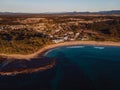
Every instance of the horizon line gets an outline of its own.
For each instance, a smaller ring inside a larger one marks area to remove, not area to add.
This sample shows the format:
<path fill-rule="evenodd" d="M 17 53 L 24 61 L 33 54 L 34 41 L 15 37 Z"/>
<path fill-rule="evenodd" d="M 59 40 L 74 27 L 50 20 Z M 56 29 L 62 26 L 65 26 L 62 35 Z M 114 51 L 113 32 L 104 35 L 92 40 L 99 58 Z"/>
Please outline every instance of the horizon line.
<path fill-rule="evenodd" d="M 0 11 L 0 13 L 28 13 L 33 14 L 31 13 L 36 14 L 43 14 L 41 13 L 45 14 L 43 13 L 49 13 L 47 14 L 52 13 L 72 13 L 70 12 L 77 13 L 95 13 L 102 12 L 106 12 L 110 11 L 108 12 L 113 11 L 120 11 L 120 8 L 119 10 L 115 9 L 117 10 L 106 10 L 94 11 L 57 11 L 59 12 L 55 11 L 51 12 L 52 11 L 42 12 L 23 12 L 11 11 Z"/>

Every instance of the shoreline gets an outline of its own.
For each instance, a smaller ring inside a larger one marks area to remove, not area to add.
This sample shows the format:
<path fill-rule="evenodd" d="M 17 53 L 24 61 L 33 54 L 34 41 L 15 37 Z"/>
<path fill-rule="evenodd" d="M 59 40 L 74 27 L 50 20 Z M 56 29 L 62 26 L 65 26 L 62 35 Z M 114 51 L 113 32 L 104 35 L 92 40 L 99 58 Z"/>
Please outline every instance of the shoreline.
<path fill-rule="evenodd" d="M 0 75 L 5 76 L 15 75 L 22 74 L 28 74 L 29 72 L 29 74 L 37 72 L 44 71 L 50 69 L 54 67 L 56 63 L 54 60 L 51 64 L 41 67 L 37 68 L 29 69 L 27 69 L 20 71 L 6 72 L 0 72 Z"/>
<path fill-rule="evenodd" d="M 72 42 L 67 42 L 55 44 L 49 45 L 43 48 L 32 54 L 27 55 L 23 55 L 13 54 L 14 55 L 0 54 L 0 56 L 4 55 L 2 56 L 7 57 L 8 61 L 13 60 L 11 59 L 15 60 L 13 59 L 27 60 L 29 61 L 35 58 L 38 58 L 44 56 L 45 53 L 49 52 L 49 50 L 50 50 L 61 47 L 66 46 L 71 46 L 82 45 L 86 45 L 101 46 L 119 46 L 120 48 L 120 42 L 107 42 L 109 41 L 105 42 L 107 41 L 102 42 L 98 41 L 100 42 L 96 41 L 70 41 Z M 24 74 L 37 72 L 46 70 L 50 69 L 56 65 L 56 63 L 54 60 L 52 63 L 41 67 L 35 68 L 30 68 L 20 71 L 16 71 L 6 72 L 2 71 L 4 72 L 0 72 L 0 76 L 1 75 L 5 76 L 4 75 L 10 76 L 8 75 L 13 75 Z"/>
<path fill-rule="evenodd" d="M 59 47 L 66 46 L 81 45 L 86 45 L 101 46 L 116 46 L 120 47 L 120 42 L 116 42 L 106 41 L 68 41 L 70 42 L 66 42 L 54 44 L 48 45 L 44 47 L 41 49 L 40 49 L 36 52 L 32 54 L 25 55 L 19 54 L 0 54 L 0 56 L 7 57 L 9 59 L 23 59 L 30 60 L 30 59 L 42 56 L 44 53 L 51 49 Z"/>

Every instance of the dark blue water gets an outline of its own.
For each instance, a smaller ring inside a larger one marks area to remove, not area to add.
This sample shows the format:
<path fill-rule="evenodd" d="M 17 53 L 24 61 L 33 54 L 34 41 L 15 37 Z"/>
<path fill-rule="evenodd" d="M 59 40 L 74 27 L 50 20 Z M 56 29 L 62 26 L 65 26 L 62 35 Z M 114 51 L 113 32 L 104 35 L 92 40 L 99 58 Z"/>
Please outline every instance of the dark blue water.
<path fill-rule="evenodd" d="M 1 76 L 0 79 L 0 90 L 120 90 L 120 47 L 106 47 L 108 46 L 103 47 L 87 46 L 82 46 L 78 47 L 72 46 L 74 47 L 62 47 L 51 50 L 44 54 L 48 57 L 55 58 L 56 58 L 56 62 L 57 62 L 55 67 L 51 69 L 44 71 L 31 74 L 25 74 L 13 76 Z"/>

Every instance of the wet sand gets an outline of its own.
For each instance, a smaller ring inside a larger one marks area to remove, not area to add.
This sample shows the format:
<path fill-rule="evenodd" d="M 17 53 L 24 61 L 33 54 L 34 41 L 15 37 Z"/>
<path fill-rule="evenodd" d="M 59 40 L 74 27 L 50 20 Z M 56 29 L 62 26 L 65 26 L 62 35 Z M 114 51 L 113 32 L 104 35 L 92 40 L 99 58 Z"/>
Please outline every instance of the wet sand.
<path fill-rule="evenodd" d="M 6 57 L 7 59 L 0 64 L 4 66 L 1 66 L 0 69 L 0 75 L 13 75 L 27 73 L 31 73 L 45 70 L 49 69 L 55 66 L 56 61 L 52 59 L 50 60 L 45 59 L 47 58 L 42 59 L 44 60 L 42 61 L 41 59 L 37 60 L 40 62 L 36 63 L 36 60 L 33 64 L 33 61 L 37 58 L 39 58 L 43 56 L 44 56 L 45 52 L 46 54 L 48 50 L 48 53 L 50 49 L 51 50 L 58 47 L 67 46 L 82 45 L 87 45 L 102 46 L 120 46 L 120 42 L 108 42 L 104 41 L 106 42 L 89 41 L 70 41 L 72 42 L 67 42 L 55 44 L 49 45 L 39 50 L 35 53 L 27 55 L 22 55 L 14 54 L 10 55 L 6 54 L 0 54 L 2 56 Z M 47 61 L 44 63 L 43 61 L 44 61 Z M 42 64 L 44 65 L 41 65 Z M 21 67 L 18 67 L 19 66 Z M 25 66 L 27 67 L 24 67 Z"/>
<path fill-rule="evenodd" d="M 27 55 L 13 54 L 0 54 L 0 55 L 8 58 L 19 59 L 23 59 L 30 60 L 32 58 L 39 57 L 44 53 L 49 50 L 55 48 L 65 46 L 80 45 L 88 45 L 103 46 L 120 46 L 120 42 L 116 42 L 106 41 L 69 41 L 71 42 L 66 42 L 62 43 L 54 44 L 46 46 L 43 48 L 32 54 Z"/>

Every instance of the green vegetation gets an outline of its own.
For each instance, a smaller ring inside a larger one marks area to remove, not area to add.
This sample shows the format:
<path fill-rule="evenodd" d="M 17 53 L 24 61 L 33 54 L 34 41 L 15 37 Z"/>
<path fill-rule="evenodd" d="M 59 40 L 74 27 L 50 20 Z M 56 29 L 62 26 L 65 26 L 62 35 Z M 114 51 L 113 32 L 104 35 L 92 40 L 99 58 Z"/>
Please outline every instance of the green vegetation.
<path fill-rule="evenodd" d="M 48 36 L 46 35 L 44 35 L 40 33 L 33 30 L 30 30 L 24 29 L 22 30 L 14 30 L 14 31 L 12 30 L 4 31 L 0 33 L 0 53 L 13 54 L 28 54 L 36 52 L 36 51 L 46 45 L 51 43 L 50 39 L 46 37 Z"/>
<path fill-rule="evenodd" d="M 105 22 L 93 23 L 88 25 L 88 29 L 93 30 L 91 31 L 97 32 L 102 36 L 100 37 L 104 37 L 104 40 L 107 41 L 120 41 L 120 22 L 117 20 L 112 20 L 114 21 Z"/>
<path fill-rule="evenodd" d="M 117 42 L 120 41 L 120 16 L 104 15 L 78 15 L 41 15 L 37 14 L 39 15 L 12 15 L 0 16 L 1 20 L 0 21 L 0 53 L 11 54 L 30 54 L 35 52 L 39 49 L 45 46 L 50 44 L 56 40 L 68 41 L 73 40 L 80 40 L 84 41 L 84 40 L 103 41 L 113 41 Z"/>

